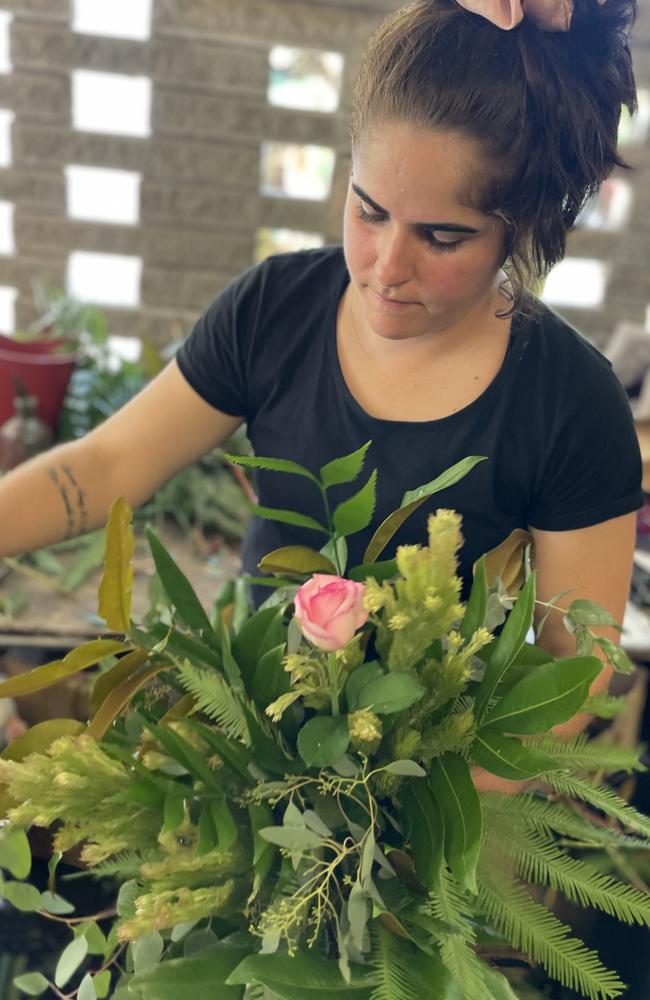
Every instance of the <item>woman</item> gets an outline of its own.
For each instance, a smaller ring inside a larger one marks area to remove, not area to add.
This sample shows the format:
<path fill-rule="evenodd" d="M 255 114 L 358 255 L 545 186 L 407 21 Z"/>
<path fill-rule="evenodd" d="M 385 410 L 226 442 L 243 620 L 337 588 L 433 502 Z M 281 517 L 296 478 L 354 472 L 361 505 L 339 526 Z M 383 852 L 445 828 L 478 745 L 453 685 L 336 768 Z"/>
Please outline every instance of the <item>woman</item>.
<path fill-rule="evenodd" d="M 463 514 L 461 569 L 467 591 L 474 561 L 520 526 L 532 532 L 540 601 L 567 590 L 600 603 L 621 621 L 629 585 L 637 509 L 642 503 L 639 453 L 627 402 L 607 362 L 561 319 L 539 303 L 527 289 L 563 256 L 567 234 L 584 202 L 620 162 L 615 151 L 621 106 L 634 110 L 636 100 L 627 35 L 636 10 L 633 0 L 552 0 L 482 0 L 421 0 L 385 20 L 367 50 L 357 88 L 352 123 L 352 164 L 342 246 L 272 258 L 235 281 L 210 307 L 166 371 L 125 408 L 82 441 L 62 446 L 22 467 L 0 484 L 0 553 L 22 552 L 103 523 L 110 502 L 120 494 L 137 507 L 176 471 L 224 441 L 245 419 L 256 454 L 292 458 L 314 469 L 373 440 L 366 464 L 380 471 L 375 527 L 403 495 L 469 454 L 487 456 L 466 479 L 434 500 Z M 261 504 L 319 515 L 318 496 L 306 480 L 261 472 L 258 485 Z M 254 573 L 259 556 L 285 543 L 319 544 L 317 535 L 264 521 L 253 525 L 244 549 L 244 567 Z M 573 652 L 560 615 L 550 616 L 541 641 L 557 655 Z M 422 541 L 431 502 L 406 524 L 395 542 Z M 360 562 L 367 537 L 352 542 L 351 565 Z"/>

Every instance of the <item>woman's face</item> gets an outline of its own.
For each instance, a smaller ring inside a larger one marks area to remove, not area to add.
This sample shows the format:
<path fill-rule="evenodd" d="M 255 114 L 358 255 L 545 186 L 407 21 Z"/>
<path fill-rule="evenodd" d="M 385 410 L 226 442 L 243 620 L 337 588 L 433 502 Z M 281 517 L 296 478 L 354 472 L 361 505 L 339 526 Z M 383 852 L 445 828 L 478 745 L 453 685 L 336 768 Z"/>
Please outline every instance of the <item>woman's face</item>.
<path fill-rule="evenodd" d="M 419 130 L 405 124 L 388 123 L 375 128 L 355 147 L 344 221 L 344 249 L 354 291 L 360 298 L 366 320 L 375 334 L 388 339 L 406 339 L 448 330 L 464 319 L 483 317 L 495 304 L 497 279 L 504 256 L 504 224 L 499 220 L 485 215 L 469 206 L 463 192 L 488 169 L 477 144 L 457 133 Z"/>

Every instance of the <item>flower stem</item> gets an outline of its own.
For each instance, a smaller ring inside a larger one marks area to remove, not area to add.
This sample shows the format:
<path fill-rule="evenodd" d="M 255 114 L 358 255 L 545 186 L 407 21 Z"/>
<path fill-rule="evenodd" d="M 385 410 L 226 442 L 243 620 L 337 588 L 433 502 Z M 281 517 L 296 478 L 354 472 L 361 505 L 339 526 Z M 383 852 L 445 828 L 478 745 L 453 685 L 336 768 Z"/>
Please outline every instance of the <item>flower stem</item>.
<path fill-rule="evenodd" d="M 339 716 L 338 674 L 338 668 L 335 653 L 331 652 L 328 655 L 328 669 L 330 686 L 332 715 Z"/>

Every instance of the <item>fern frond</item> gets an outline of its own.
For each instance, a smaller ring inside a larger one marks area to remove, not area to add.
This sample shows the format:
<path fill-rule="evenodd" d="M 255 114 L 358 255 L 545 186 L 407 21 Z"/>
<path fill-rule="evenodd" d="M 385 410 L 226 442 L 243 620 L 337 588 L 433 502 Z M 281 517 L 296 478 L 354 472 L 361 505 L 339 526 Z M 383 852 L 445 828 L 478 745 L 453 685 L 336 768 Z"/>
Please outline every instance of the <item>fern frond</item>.
<path fill-rule="evenodd" d="M 613 696 L 604 692 L 600 692 L 589 697 L 585 703 L 582 710 L 603 719 L 612 719 L 622 712 L 628 702 L 626 696 Z"/>
<path fill-rule="evenodd" d="M 567 898 L 584 906 L 592 906 L 628 924 L 638 923 L 643 926 L 650 926 L 650 895 L 645 895 L 632 886 L 618 881 L 580 860 L 572 858 L 534 829 L 525 831 L 504 822 L 500 828 L 492 832 L 496 849 L 504 851 L 515 860 L 518 874 L 527 882 L 547 884 L 561 891 Z"/>
<path fill-rule="evenodd" d="M 549 755 L 559 762 L 570 764 L 573 770 L 592 772 L 605 771 L 609 773 L 622 770 L 631 772 L 648 770 L 639 758 L 641 750 L 636 751 L 622 746 L 609 746 L 582 734 L 572 739 L 566 740 L 558 738 L 549 733 L 543 735 L 524 738 L 525 744 Z"/>
<path fill-rule="evenodd" d="M 585 780 L 573 775 L 557 772 L 550 772 L 545 777 L 545 781 L 557 792 L 589 803 L 609 816 L 617 820 L 624 826 L 650 839 L 650 819 L 639 812 L 609 788 L 599 784 L 592 784 Z"/>
<path fill-rule="evenodd" d="M 244 711 L 238 696 L 224 679 L 216 672 L 202 670 L 193 666 L 186 661 L 181 667 L 178 674 L 181 683 L 196 699 L 196 709 L 202 711 L 221 726 L 226 734 L 232 739 L 240 741 L 247 746 L 251 745 L 250 735 Z"/>
<path fill-rule="evenodd" d="M 542 964 L 550 976 L 592 1000 L 607 1000 L 620 996 L 626 988 L 616 974 L 603 966 L 597 955 L 576 938 L 569 937 L 570 930 L 540 904 L 536 903 L 521 884 L 513 883 L 505 874 L 498 872 L 498 864 L 486 864 L 485 859 L 480 872 L 478 903 L 481 910 L 510 941 L 514 948 L 522 951 L 532 959 Z"/>
<path fill-rule="evenodd" d="M 440 957 L 458 984 L 463 1000 L 484 1000 L 488 995 L 483 974 L 483 965 L 474 951 L 475 935 L 471 926 L 464 918 L 463 914 L 468 909 L 466 897 L 446 867 L 442 873 L 438 893 L 430 893 L 428 907 L 432 916 L 443 921 L 455 929 L 453 933 L 439 935 Z"/>
<path fill-rule="evenodd" d="M 619 848 L 630 848 L 640 850 L 650 850 L 650 841 L 639 837 L 625 835 L 612 828 L 594 825 L 564 804 L 529 795 L 506 796 L 493 794 L 482 794 L 481 803 L 486 829 L 495 821 L 502 819 L 507 820 L 510 829 L 517 825 L 537 830 L 550 837 L 551 831 L 593 846 L 602 846 L 613 845 Z"/>
<path fill-rule="evenodd" d="M 372 932 L 372 947 L 370 963 L 380 978 L 371 995 L 371 1000 L 421 1000 L 421 984 L 418 979 L 413 977 L 404 961 L 403 944 L 397 937 L 385 931 L 381 926 Z"/>

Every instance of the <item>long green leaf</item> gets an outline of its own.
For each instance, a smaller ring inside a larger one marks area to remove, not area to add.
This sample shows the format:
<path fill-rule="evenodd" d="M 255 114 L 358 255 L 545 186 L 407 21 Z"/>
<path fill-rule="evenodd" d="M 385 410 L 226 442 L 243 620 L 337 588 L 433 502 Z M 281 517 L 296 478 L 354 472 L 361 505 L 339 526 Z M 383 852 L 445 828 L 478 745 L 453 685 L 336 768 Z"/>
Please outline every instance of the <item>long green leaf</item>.
<path fill-rule="evenodd" d="M 409 837 L 413 861 L 418 878 L 430 891 L 439 885 L 444 859 L 444 848 L 445 836 L 444 817 L 436 799 L 426 782 L 414 780 L 400 790 L 399 797 L 403 812 L 409 823 Z"/>
<path fill-rule="evenodd" d="M 319 479 L 303 466 L 291 460 L 252 456 L 225 454 L 225 458 L 232 463 L 243 467 L 273 471 L 298 475 L 310 480 L 320 488 Z"/>
<path fill-rule="evenodd" d="M 338 537 L 346 537 L 365 529 L 371 521 L 376 503 L 376 492 L 377 470 L 373 470 L 368 480 L 358 493 L 336 507 L 333 513 L 333 524 Z"/>
<path fill-rule="evenodd" d="M 313 518 L 290 510 L 264 507 L 259 505 L 253 505 L 252 510 L 253 514 L 268 520 L 272 520 L 292 525 L 298 527 L 302 527 L 317 531 L 328 536 L 330 534 L 329 530 Z"/>
<path fill-rule="evenodd" d="M 461 886 L 472 892 L 477 892 L 476 869 L 480 848 L 482 828 L 482 817 L 479 799 L 471 777 L 468 765 L 463 758 L 455 754 L 447 754 L 431 762 L 428 786 L 437 801 L 444 819 L 445 841 L 445 854 L 449 867 Z"/>
<path fill-rule="evenodd" d="M 146 661 L 148 657 L 148 650 L 136 649 L 122 657 L 112 668 L 106 671 L 98 677 L 94 685 L 91 696 L 91 714 L 95 713 L 112 690 L 138 670 Z"/>
<path fill-rule="evenodd" d="M 532 624 L 535 602 L 535 592 L 536 580 L 534 572 L 526 582 L 514 606 L 507 619 L 501 634 L 491 649 L 488 665 L 477 695 L 475 706 L 475 716 L 478 723 L 482 722 L 497 688 L 525 643 L 526 636 Z"/>
<path fill-rule="evenodd" d="M 111 505 L 106 533 L 106 550 L 103 574 L 99 589 L 99 614 L 106 622 L 109 628 L 117 632 L 128 632 L 130 623 L 133 570 L 134 537 L 131 523 L 133 514 L 132 510 L 123 498 L 119 497 Z"/>
<path fill-rule="evenodd" d="M 56 660 L 10 679 L 0 684 L 0 698 L 11 698 L 49 687 L 63 679 L 95 665 L 106 656 L 131 650 L 131 645 L 113 639 L 98 639 L 87 643 L 70 652 L 61 660 Z"/>
<path fill-rule="evenodd" d="M 511 780 L 524 780 L 556 770 L 561 770 L 561 766 L 549 756 L 539 751 L 524 745 L 518 739 L 485 729 L 478 732 L 471 749 L 472 760 L 489 772 Z"/>
<path fill-rule="evenodd" d="M 484 625 L 488 598 L 488 591 L 485 556 L 481 556 L 474 568 L 474 577 L 469 599 L 466 606 L 464 617 L 459 629 L 461 635 L 467 643 L 478 628 Z"/>
<path fill-rule="evenodd" d="M 247 984 L 255 981 L 263 983 L 276 993 L 285 986 L 302 989 L 304 997 L 310 997 L 314 991 L 330 991 L 333 998 L 340 992 L 364 990 L 372 983 L 375 976 L 367 967 L 356 967 L 352 969 L 351 981 L 348 985 L 342 978 L 336 961 L 325 959 L 314 954 L 298 950 L 288 961 L 286 956 L 281 954 L 262 955 L 258 953 L 247 956 L 233 972 L 227 981 L 230 984 Z"/>
<path fill-rule="evenodd" d="M 21 761 L 31 753 L 43 754 L 54 741 L 63 736 L 77 736 L 86 729 L 84 722 L 70 719 L 50 719 L 36 724 L 30 728 L 6 747 L 0 756 L 5 760 Z"/>
<path fill-rule="evenodd" d="M 212 637 L 214 633 L 208 617 L 188 579 L 178 566 L 173 558 L 167 551 L 151 529 L 147 529 L 147 535 L 158 575 L 166 594 L 181 618 L 190 628 L 205 632 L 207 636 Z"/>
<path fill-rule="evenodd" d="M 321 468 L 320 473 L 322 485 L 326 489 L 332 486 L 353 482 L 361 472 L 367 451 L 372 441 L 369 441 L 356 451 L 346 456 L 333 460 Z"/>
<path fill-rule="evenodd" d="M 484 725 L 505 732 L 524 734 L 542 733 L 570 719 L 580 710 L 589 694 L 589 686 L 602 670 L 603 663 L 594 656 L 559 660 L 544 664 L 532 670 L 509 691 L 484 717 Z"/>
<path fill-rule="evenodd" d="M 390 540 L 406 520 L 432 495 L 453 485 L 465 476 L 478 463 L 485 460 L 485 457 L 474 456 L 463 460 L 447 470 L 431 482 L 412 491 L 405 493 L 399 508 L 390 514 L 378 528 L 372 538 L 365 552 L 363 559 L 364 564 L 375 562 Z"/>
<path fill-rule="evenodd" d="M 115 687 L 109 694 L 98 709 L 88 726 L 87 733 L 96 740 L 102 739 L 113 723 L 135 695 L 139 691 L 157 674 L 171 668 L 168 663 L 157 663 L 128 677 Z"/>

